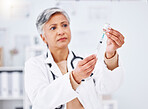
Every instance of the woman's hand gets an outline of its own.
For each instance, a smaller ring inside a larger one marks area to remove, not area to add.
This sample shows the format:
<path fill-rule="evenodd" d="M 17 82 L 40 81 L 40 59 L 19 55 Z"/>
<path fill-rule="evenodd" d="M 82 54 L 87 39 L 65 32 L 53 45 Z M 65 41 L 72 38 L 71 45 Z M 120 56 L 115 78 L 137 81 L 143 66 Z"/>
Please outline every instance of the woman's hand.
<path fill-rule="evenodd" d="M 78 63 L 76 67 L 73 71 L 72 73 L 73 77 L 77 83 L 80 83 L 82 79 L 84 79 L 90 76 L 92 72 L 94 69 L 95 65 L 97 61 L 96 55 L 92 54 L 94 55 L 91 55 L 80 61 Z"/>
<path fill-rule="evenodd" d="M 124 43 L 124 36 L 118 31 L 111 28 L 108 28 L 108 30 L 103 29 L 105 32 L 106 30 L 107 40 L 106 55 L 107 58 L 109 58 L 113 57 L 117 49 L 121 47 Z"/>

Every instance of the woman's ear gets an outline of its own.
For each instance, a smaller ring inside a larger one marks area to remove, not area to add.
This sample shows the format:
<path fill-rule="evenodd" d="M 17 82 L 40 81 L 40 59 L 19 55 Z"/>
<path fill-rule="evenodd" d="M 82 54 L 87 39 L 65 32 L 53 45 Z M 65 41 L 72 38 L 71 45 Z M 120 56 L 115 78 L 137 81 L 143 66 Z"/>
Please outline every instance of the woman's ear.
<path fill-rule="evenodd" d="M 41 33 L 40 35 L 43 41 L 47 44 L 47 42 L 45 38 L 45 35 L 44 37 Z"/>

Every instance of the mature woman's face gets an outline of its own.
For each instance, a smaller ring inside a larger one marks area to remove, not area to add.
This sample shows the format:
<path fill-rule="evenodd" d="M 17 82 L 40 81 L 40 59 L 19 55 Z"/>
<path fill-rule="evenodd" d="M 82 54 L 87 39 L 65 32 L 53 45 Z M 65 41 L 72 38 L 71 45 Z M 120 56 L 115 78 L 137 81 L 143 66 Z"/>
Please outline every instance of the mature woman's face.
<path fill-rule="evenodd" d="M 44 31 L 44 35 L 45 39 L 43 39 L 43 36 L 42 38 L 44 41 L 45 42 L 47 43 L 49 48 L 66 48 L 68 45 L 71 39 L 71 33 L 69 23 L 67 19 L 63 14 L 59 13 L 55 14 L 50 18 L 50 20 L 44 25 L 43 29 Z"/>

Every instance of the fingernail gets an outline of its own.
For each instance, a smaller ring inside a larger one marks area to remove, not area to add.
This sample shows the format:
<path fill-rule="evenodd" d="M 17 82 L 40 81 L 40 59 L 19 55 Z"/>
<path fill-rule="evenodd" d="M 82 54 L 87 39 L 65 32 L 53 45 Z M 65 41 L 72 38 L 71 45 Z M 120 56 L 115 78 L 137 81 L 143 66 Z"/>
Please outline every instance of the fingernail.
<path fill-rule="evenodd" d="M 109 27 L 107 28 L 111 30 L 113 28 Z"/>
<path fill-rule="evenodd" d="M 107 32 L 110 32 L 112 30 L 107 29 Z"/>
<path fill-rule="evenodd" d="M 95 59 L 97 55 L 98 54 L 94 54 Z"/>

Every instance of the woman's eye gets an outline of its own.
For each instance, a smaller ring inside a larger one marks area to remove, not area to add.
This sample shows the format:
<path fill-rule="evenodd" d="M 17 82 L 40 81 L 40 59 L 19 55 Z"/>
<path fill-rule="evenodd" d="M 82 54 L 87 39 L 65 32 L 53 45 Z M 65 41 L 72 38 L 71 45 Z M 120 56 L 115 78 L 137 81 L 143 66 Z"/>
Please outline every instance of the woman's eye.
<path fill-rule="evenodd" d="M 68 25 L 67 24 L 63 24 L 63 27 L 67 27 Z"/>
<path fill-rule="evenodd" d="M 55 30 L 57 28 L 55 27 L 51 27 L 50 30 Z"/>

